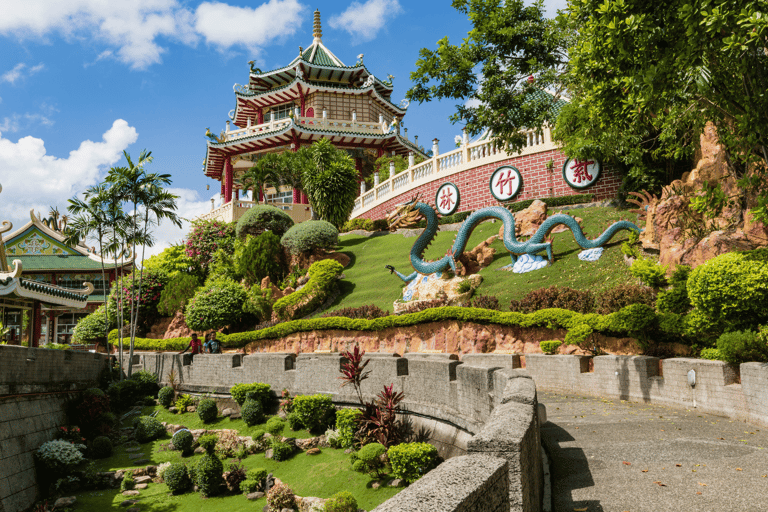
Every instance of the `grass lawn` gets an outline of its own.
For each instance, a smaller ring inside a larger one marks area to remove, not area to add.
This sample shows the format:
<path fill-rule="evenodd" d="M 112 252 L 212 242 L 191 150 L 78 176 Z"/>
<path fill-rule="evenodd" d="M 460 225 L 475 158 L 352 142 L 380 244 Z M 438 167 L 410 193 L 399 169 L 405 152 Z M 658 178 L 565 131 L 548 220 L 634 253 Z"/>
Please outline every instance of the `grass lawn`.
<path fill-rule="evenodd" d="M 263 453 L 251 454 L 241 462 L 247 469 L 264 468 L 292 488 L 297 495 L 327 498 L 345 489 L 353 494 L 361 508 L 371 510 L 397 493 L 401 489 L 382 487 L 376 490 L 371 487 L 373 481 L 369 476 L 352 470 L 348 455 L 341 449 L 323 448 L 319 455 L 310 456 L 298 451 L 290 460 L 279 462 L 265 458 Z M 191 492 L 177 496 L 171 495 L 166 485 L 152 483 L 136 497 L 125 497 L 116 489 L 92 491 L 78 494 L 78 510 L 106 510 L 117 507 L 127 499 L 137 499 L 142 511 L 164 512 L 179 511 L 218 511 L 261 510 L 266 503 L 264 498 L 250 502 L 242 494 L 203 498 L 199 493 Z M 246 427 L 242 421 L 225 419 L 203 426 L 195 412 L 179 415 L 171 414 L 159 407 L 145 407 L 144 414 L 159 410 L 158 419 L 184 425 L 191 429 L 199 428 L 216 429 L 238 429 L 242 435 L 249 435 L 262 426 Z M 165 462 L 184 462 L 188 464 L 197 461 L 202 455 L 184 457 L 177 451 L 163 449 L 170 441 L 170 435 L 161 439 L 140 445 L 140 450 L 132 453 L 142 453 L 155 465 Z M 97 462 L 97 471 L 104 471 L 135 467 L 124 446 L 116 447 L 111 457 Z M 293 432 L 287 426 L 283 435 L 300 438 L 307 438 L 312 436 L 308 431 Z M 225 471 L 234 459 L 223 460 Z"/>
<path fill-rule="evenodd" d="M 496 296 L 505 311 L 511 299 L 520 299 L 529 291 L 554 285 L 596 292 L 621 284 L 634 281 L 623 261 L 620 246 L 627 238 L 628 232 L 622 230 L 605 246 L 606 250 L 597 262 L 583 262 L 576 257 L 581 250 L 570 231 L 553 235 L 554 265 L 524 275 L 498 270 L 512 262 L 509 255 L 500 239 L 490 245 L 497 250 L 493 263 L 479 273 L 485 279 L 476 293 Z M 341 283 L 341 294 L 329 310 L 375 304 L 383 309 L 391 311 L 393 302 L 401 296 L 404 283 L 385 269 L 385 265 L 390 264 L 405 275 L 413 272 L 408 254 L 417 238 L 406 238 L 399 234 L 388 234 L 370 238 L 357 235 L 347 235 L 340 238 L 340 250 L 351 257 L 351 263 L 344 271 L 346 278 Z M 614 208 L 591 207 L 564 212 L 581 218 L 588 238 L 596 238 L 612 223 L 623 218 L 636 222 L 634 215 Z M 456 232 L 438 232 L 432 244 L 425 253 L 425 259 L 437 259 L 443 256 L 453 243 Z M 478 226 L 471 235 L 467 247 L 468 251 L 500 230 L 501 223 L 486 221 Z M 550 215 L 561 210 L 550 210 Z"/>

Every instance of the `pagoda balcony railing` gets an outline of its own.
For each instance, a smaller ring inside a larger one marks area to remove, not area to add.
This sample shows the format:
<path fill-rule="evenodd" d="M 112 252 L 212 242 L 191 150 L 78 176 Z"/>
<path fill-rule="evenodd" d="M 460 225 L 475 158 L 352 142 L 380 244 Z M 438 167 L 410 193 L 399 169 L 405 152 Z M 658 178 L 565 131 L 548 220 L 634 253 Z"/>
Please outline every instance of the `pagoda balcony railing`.
<path fill-rule="evenodd" d="M 436 180 L 443 180 L 455 174 L 484 165 L 490 164 L 511 158 L 557 149 L 551 137 L 551 130 L 547 126 L 541 130 L 530 130 L 525 132 L 526 143 L 520 152 L 513 154 L 507 153 L 494 139 L 478 141 L 470 144 L 464 144 L 460 147 L 444 154 L 438 154 L 430 159 L 410 167 L 382 182 L 372 189 L 363 193 L 356 199 L 351 218 L 358 217 L 392 198 Z"/>
<path fill-rule="evenodd" d="M 375 134 L 379 135 L 389 132 L 390 126 L 385 122 L 365 122 L 357 120 L 346 120 L 312 117 L 305 117 L 299 116 L 294 118 L 297 125 L 301 125 L 315 129 L 321 129 L 339 132 L 351 132 L 367 134 Z M 291 118 L 285 118 L 234 130 L 224 132 L 224 141 L 231 141 L 249 137 L 256 136 L 262 133 L 272 132 L 286 128 L 291 125 Z"/>
<path fill-rule="evenodd" d="M 197 220 L 218 220 L 224 222 L 236 222 L 251 208 L 258 204 L 269 204 L 281 209 L 293 219 L 295 223 L 303 222 L 312 218 L 312 210 L 309 204 L 284 203 L 276 202 L 264 202 L 258 203 L 246 200 L 234 200 L 218 207 L 198 217 Z"/>

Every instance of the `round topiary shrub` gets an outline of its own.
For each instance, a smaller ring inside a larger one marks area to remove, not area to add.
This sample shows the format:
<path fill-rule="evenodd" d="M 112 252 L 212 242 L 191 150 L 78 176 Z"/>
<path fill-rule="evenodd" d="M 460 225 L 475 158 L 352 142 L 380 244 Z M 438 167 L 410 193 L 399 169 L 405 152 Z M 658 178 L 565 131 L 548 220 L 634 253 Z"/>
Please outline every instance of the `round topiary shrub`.
<path fill-rule="evenodd" d="M 247 293 L 241 284 L 231 279 L 219 278 L 201 287 L 195 295 L 188 303 L 185 309 L 185 319 L 189 328 L 197 331 L 213 329 L 218 329 L 231 324 L 238 320 L 242 314 L 242 307 L 247 297 Z"/>
<path fill-rule="evenodd" d="M 754 332 L 749 330 L 728 332 L 721 335 L 717 341 L 717 350 L 724 361 L 731 363 L 754 362 L 764 362 L 768 361 L 768 326 L 762 328 L 760 332 Z"/>
<path fill-rule="evenodd" d="M 172 405 L 175 397 L 175 393 L 174 389 L 170 386 L 166 386 L 159 390 L 158 397 L 160 403 L 163 407 L 168 408 Z"/>
<path fill-rule="evenodd" d="M 390 447 L 387 452 L 394 476 L 403 479 L 409 483 L 416 481 L 434 467 L 437 459 L 437 451 L 435 447 L 427 443 L 415 442 L 417 443 L 405 443 Z"/>
<path fill-rule="evenodd" d="M 753 328 L 768 321 L 768 310 L 765 306 L 768 302 L 768 248 L 745 252 L 732 252 L 720 255 L 693 270 L 688 278 L 687 289 L 694 311 L 698 311 L 715 323 L 732 330 Z"/>
<path fill-rule="evenodd" d="M 278 416 L 274 416 L 267 421 L 265 426 L 265 430 L 271 434 L 275 436 L 281 434 L 284 429 L 286 424 L 284 420 Z"/>
<path fill-rule="evenodd" d="M 281 512 L 284 508 L 293 509 L 295 506 L 295 495 L 291 488 L 282 483 L 278 483 L 272 487 L 267 494 L 267 503 L 269 512 Z"/>
<path fill-rule="evenodd" d="M 173 436 L 172 441 L 174 448 L 178 450 L 183 454 L 187 454 L 192 451 L 192 447 L 194 443 L 194 438 L 190 431 L 186 429 L 183 429 L 176 432 Z"/>
<path fill-rule="evenodd" d="M 540 342 L 540 347 L 543 353 L 548 354 L 554 354 L 563 342 L 559 340 L 550 340 L 548 341 L 544 341 Z"/>
<path fill-rule="evenodd" d="M 280 441 L 273 437 L 270 441 L 270 448 L 272 451 L 272 459 L 276 461 L 283 461 L 288 459 L 293 453 L 293 448 L 290 444 Z"/>
<path fill-rule="evenodd" d="M 367 473 L 375 478 L 379 478 L 381 470 L 384 468 L 384 463 L 381 459 L 383 454 L 387 453 L 387 448 L 383 445 L 379 443 L 371 443 L 362 447 L 356 455 L 356 459 L 353 464 L 353 470 L 360 472 Z"/>
<path fill-rule="evenodd" d="M 357 512 L 358 508 L 357 501 L 351 493 L 347 491 L 342 491 L 335 494 L 328 499 L 325 504 L 325 512 Z"/>
<path fill-rule="evenodd" d="M 113 446 L 112 442 L 107 436 L 98 436 L 93 440 L 91 450 L 94 458 L 99 458 L 99 459 L 108 457 L 112 454 Z"/>
<path fill-rule="evenodd" d="M 318 394 L 313 395 L 299 395 L 294 398 L 293 403 L 293 414 L 297 416 L 300 423 L 309 430 L 325 429 L 329 424 L 335 412 L 335 408 L 332 402 L 330 395 Z"/>
<path fill-rule="evenodd" d="M 197 412 L 199 417 L 203 423 L 209 423 L 213 421 L 217 418 L 218 414 L 218 410 L 215 401 L 211 399 L 204 399 L 199 402 L 197 408 Z"/>
<path fill-rule="evenodd" d="M 287 231 L 281 238 L 281 244 L 293 254 L 299 254 L 305 252 L 311 252 L 317 249 L 332 249 L 338 244 L 338 231 L 330 222 L 319 220 L 309 220 L 296 225 Z"/>
<path fill-rule="evenodd" d="M 248 235 L 256 236 L 268 231 L 274 232 L 277 236 L 281 236 L 289 230 L 294 225 L 294 221 L 285 212 L 280 209 L 270 205 L 256 205 L 248 210 L 238 221 L 236 229 L 237 238 L 243 239 Z"/>
<path fill-rule="evenodd" d="M 214 496 L 218 493 L 223 482 L 223 463 L 215 454 L 207 453 L 201 457 L 195 468 L 196 483 L 201 493 L 205 496 Z"/>
<path fill-rule="evenodd" d="M 140 443 L 145 443 L 159 438 L 165 433 L 165 429 L 159 420 L 153 417 L 147 416 L 142 416 L 137 418 L 134 425 L 134 435 L 136 440 Z"/>
<path fill-rule="evenodd" d="M 260 401 L 251 398 L 247 398 L 244 403 L 241 409 L 241 414 L 246 425 L 251 426 L 259 424 L 264 421 L 264 415 L 262 406 Z"/>
<path fill-rule="evenodd" d="M 186 491 L 190 488 L 192 483 L 188 474 L 186 465 L 182 463 L 173 463 L 164 471 L 163 478 L 170 491 L 174 494 L 182 493 Z"/>
<path fill-rule="evenodd" d="M 64 473 L 68 472 L 78 464 L 84 460 L 83 455 L 79 449 L 73 444 L 67 441 L 61 440 L 55 440 L 47 442 L 40 446 L 36 453 L 38 459 L 49 469 L 57 472 Z"/>

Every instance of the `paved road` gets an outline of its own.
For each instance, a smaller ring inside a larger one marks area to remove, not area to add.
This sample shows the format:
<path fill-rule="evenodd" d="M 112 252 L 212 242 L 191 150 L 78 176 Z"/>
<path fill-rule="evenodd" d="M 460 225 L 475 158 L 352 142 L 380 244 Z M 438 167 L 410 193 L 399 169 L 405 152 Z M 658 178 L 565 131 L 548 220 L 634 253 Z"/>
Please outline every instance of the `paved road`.
<path fill-rule="evenodd" d="M 726 418 L 701 413 L 694 409 L 683 409 L 613 400 L 539 392 L 539 401 L 547 406 L 548 421 L 541 429 L 542 439 L 550 456 L 553 510 L 557 512 L 626 512 L 768 511 L 768 429 Z"/>

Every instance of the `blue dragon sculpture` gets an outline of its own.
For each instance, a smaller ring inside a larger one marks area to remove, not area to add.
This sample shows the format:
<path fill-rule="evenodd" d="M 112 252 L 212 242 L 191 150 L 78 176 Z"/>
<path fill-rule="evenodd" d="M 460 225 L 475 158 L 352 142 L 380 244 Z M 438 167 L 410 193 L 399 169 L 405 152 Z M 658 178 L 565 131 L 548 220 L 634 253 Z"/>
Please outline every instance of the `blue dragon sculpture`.
<path fill-rule="evenodd" d="M 443 271 L 449 268 L 456 273 L 456 261 L 463 252 L 472 232 L 482 221 L 493 218 L 502 220 L 504 229 L 503 243 L 511 254 L 512 264 L 516 261 L 516 255 L 528 254 L 532 256 L 545 249 L 550 265 L 553 260 L 552 243 L 544 239 L 555 226 L 563 224 L 571 230 L 578 245 L 584 249 L 599 248 L 609 241 L 618 231 L 627 230 L 642 232 L 641 228 L 629 221 L 618 221 L 611 225 L 597 238 L 593 240 L 587 239 L 577 221 L 569 215 L 557 214 L 546 219 L 532 237 L 524 242 L 517 241 L 515 234 L 515 219 L 513 214 L 505 208 L 498 206 L 485 207 L 474 212 L 463 222 L 458 231 L 452 247 L 444 257 L 435 261 L 424 261 L 423 256 L 424 252 L 431 243 L 438 230 L 438 219 L 435 210 L 430 205 L 419 202 L 417 196 L 410 201 L 399 205 L 387 218 L 391 229 L 412 225 L 421 217 L 426 218 L 426 229 L 417 239 L 410 252 L 410 261 L 416 271 L 407 276 L 397 271 L 390 265 L 385 266 L 392 273 L 396 273 L 404 282 L 409 282 L 416 278 L 418 274 L 426 275 Z"/>

